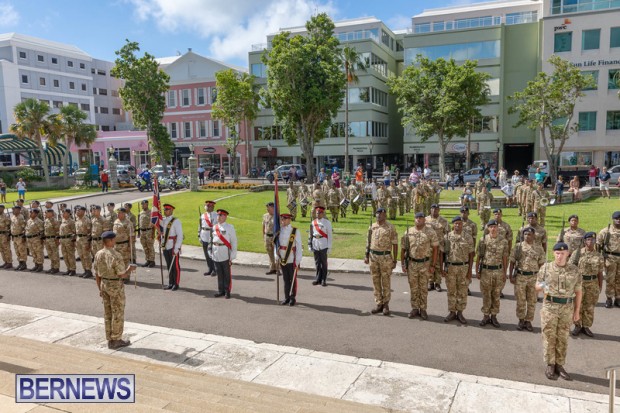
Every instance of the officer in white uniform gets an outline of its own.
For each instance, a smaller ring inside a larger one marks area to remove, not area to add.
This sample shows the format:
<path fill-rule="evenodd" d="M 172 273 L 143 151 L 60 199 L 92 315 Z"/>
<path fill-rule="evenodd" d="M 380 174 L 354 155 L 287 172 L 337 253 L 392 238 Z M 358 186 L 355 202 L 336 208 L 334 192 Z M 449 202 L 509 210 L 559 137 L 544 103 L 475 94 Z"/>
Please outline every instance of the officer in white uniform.
<path fill-rule="evenodd" d="M 174 208 L 171 204 L 163 204 L 164 216 L 160 228 L 163 239 L 162 243 L 164 247 L 163 253 L 168 270 L 169 278 L 169 284 L 163 289 L 175 291 L 178 290 L 179 286 L 181 270 L 179 253 L 183 242 L 183 231 L 181 221 L 172 216 Z"/>
<path fill-rule="evenodd" d="M 207 275 L 216 276 L 215 266 L 211 254 L 210 243 L 211 245 L 213 227 L 217 222 L 217 215 L 214 209 L 216 202 L 208 200 L 209 201 L 205 201 L 205 211 L 201 216 L 201 223 L 198 236 L 201 242 L 208 267 L 208 272 L 203 273 L 206 277 Z"/>
<path fill-rule="evenodd" d="M 320 206 L 315 208 L 317 218 L 311 222 L 311 231 L 312 238 L 310 243 L 312 251 L 313 250 L 316 269 L 316 277 L 312 284 L 317 285 L 327 286 L 326 282 L 328 270 L 328 256 L 331 251 L 332 243 L 332 226 L 329 220 L 325 219 L 325 208 Z"/>
<path fill-rule="evenodd" d="M 285 300 L 280 304 L 294 306 L 296 302 L 297 282 L 297 278 L 295 272 L 296 268 L 300 267 L 302 256 L 302 245 L 300 231 L 291 225 L 292 214 L 280 214 L 281 222 L 281 228 L 278 236 L 279 244 L 279 248 L 274 254 L 276 259 L 279 263 L 282 270 L 282 274 L 284 283 L 284 292 Z M 293 235 L 293 230 L 296 233 Z"/>
<path fill-rule="evenodd" d="M 213 296 L 218 297 L 225 296 L 226 300 L 230 298 L 230 293 L 232 289 L 232 280 L 231 271 L 232 261 L 236 258 L 237 250 L 237 239 L 234 226 L 226 222 L 228 214 L 229 215 L 228 211 L 221 209 L 217 209 L 217 224 L 214 226 L 212 236 L 212 258 L 214 262 L 216 271 L 218 278 L 218 292 Z"/>

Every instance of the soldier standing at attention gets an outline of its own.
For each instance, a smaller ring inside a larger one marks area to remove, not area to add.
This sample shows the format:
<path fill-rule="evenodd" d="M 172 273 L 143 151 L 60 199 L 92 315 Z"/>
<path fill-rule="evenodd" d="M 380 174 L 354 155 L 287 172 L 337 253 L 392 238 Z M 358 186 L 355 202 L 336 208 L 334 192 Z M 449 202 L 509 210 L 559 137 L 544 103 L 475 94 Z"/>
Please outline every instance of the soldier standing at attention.
<path fill-rule="evenodd" d="M 553 247 L 554 255 L 554 261 L 550 263 L 545 263 L 539 271 L 535 290 L 544 292 L 543 306 L 541 312 L 541 327 L 542 331 L 544 360 L 547 365 L 545 373 L 546 377 L 551 380 L 557 380 L 558 375 L 568 381 L 572 380 L 571 376 L 564 370 L 568 341 L 569 329 L 572 322 L 577 323 L 580 319 L 582 292 L 582 279 L 576 267 L 568 262 L 568 246 L 564 243 L 558 243 Z"/>
<path fill-rule="evenodd" d="M 447 292 L 449 313 L 444 320 L 445 323 L 456 319 L 462 324 L 467 324 L 467 320 L 464 317 L 463 312 L 466 308 L 468 287 L 472 274 L 472 268 L 475 252 L 473 239 L 469 233 L 463 230 L 463 224 L 461 216 L 457 216 L 452 219 L 453 229 L 441 240 L 445 246 L 445 269 L 442 274 L 446 279 Z"/>
<path fill-rule="evenodd" d="M 76 249 L 82 266 L 84 270 L 84 273 L 80 275 L 80 278 L 93 278 L 92 269 L 92 255 L 91 242 L 92 222 L 85 216 L 86 208 L 87 207 L 81 206 L 77 208 L 75 224 L 76 226 L 76 236 L 77 234 Z"/>
<path fill-rule="evenodd" d="M 116 235 L 115 241 L 116 239 L 115 247 L 116 251 L 120 253 L 124 260 L 123 264 L 126 268 L 131 261 L 130 239 L 132 235 L 132 223 L 127 219 L 125 207 L 118 210 L 117 218 L 114 223 L 113 230 Z"/>
<path fill-rule="evenodd" d="M 427 308 L 427 302 L 429 277 L 433 275 L 438 257 L 438 252 L 439 242 L 435 230 L 425 224 L 425 217 L 423 212 L 419 212 L 415 214 L 415 225 L 407 230 L 403 235 L 401 242 L 401 257 L 402 271 L 408 275 L 410 289 L 412 310 L 409 314 L 409 318 L 413 318 L 419 315 L 424 321 L 428 318 L 426 310 Z"/>
<path fill-rule="evenodd" d="M 523 231 L 524 240 L 516 244 L 511 252 L 510 259 L 510 280 L 514 287 L 514 292 L 517 304 L 516 310 L 516 314 L 519 321 L 517 328 L 520 331 L 526 329 L 531 332 L 533 329 L 531 322 L 534 318 L 537 296 L 535 289 L 536 276 L 540 267 L 546 262 L 546 255 L 542 247 L 534 242 L 535 232 L 533 228 L 527 227 Z"/>
<path fill-rule="evenodd" d="M 76 229 L 74 220 L 71 217 L 71 209 L 67 208 L 62 211 L 62 221 L 59 228 L 59 235 L 61 251 L 67 270 L 63 275 L 67 275 L 72 276 L 76 275 L 75 243 Z"/>
<path fill-rule="evenodd" d="M 537 220 L 537 216 L 536 212 L 527 212 L 527 218 L 528 226 L 535 230 L 535 242 L 541 246 L 546 253 L 547 250 L 547 233 L 546 229 L 539 225 Z M 520 228 L 520 234 L 525 227 Z"/>
<path fill-rule="evenodd" d="M 491 200 L 486 186 L 481 186 L 480 193 L 476 196 L 477 204 L 477 211 L 481 221 L 481 225 L 486 225 L 490 218 L 491 213 L 490 204 Z"/>
<path fill-rule="evenodd" d="M 513 234 L 512 230 L 510 226 L 507 222 L 503 221 L 503 212 L 501 208 L 497 208 L 493 210 L 494 218 L 498 225 L 498 234 L 501 238 L 505 238 L 508 243 L 508 251 L 512 251 L 513 238 Z M 502 287 L 502 291 L 500 293 L 500 298 L 504 298 L 503 289 L 505 286 L 505 282 Z M 487 233 L 485 230 L 485 234 Z"/>
<path fill-rule="evenodd" d="M 565 242 L 569 247 L 569 255 L 572 255 L 572 253 L 581 247 L 584 240 L 585 231 L 579 227 L 579 217 L 574 214 L 568 217 L 568 221 L 570 226 L 565 232 L 564 230 L 563 238 L 561 232 L 558 236 L 556 242 Z"/>
<path fill-rule="evenodd" d="M 391 297 L 391 278 L 392 272 L 396 265 L 398 256 L 398 236 L 395 227 L 387 221 L 385 209 L 377 209 L 376 222 L 369 227 L 366 249 L 365 264 L 370 264 L 370 271 L 373 284 L 373 289 L 376 307 L 370 311 L 373 315 L 381 312 L 386 316 L 390 315 L 389 304 Z"/>
<path fill-rule="evenodd" d="M 0 253 L 2 257 L 4 264 L 0 268 L 5 269 L 12 269 L 12 254 L 11 247 L 10 238 L 11 230 L 10 232 L 11 221 L 10 217 L 5 213 L 5 206 L 2 204 L 0 204 Z"/>
<path fill-rule="evenodd" d="M 287 189 L 287 207 L 291 216 L 292 221 L 295 221 L 297 214 L 297 203 L 298 191 L 294 184 L 292 177 L 289 181 L 289 186 Z"/>
<path fill-rule="evenodd" d="M 37 208 L 31 208 L 30 213 L 30 217 L 26 225 L 25 234 L 27 245 L 31 255 L 32 255 L 35 266 L 28 270 L 32 272 L 43 272 L 44 250 L 42 238 L 44 235 L 44 223 L 39 217 L 40 210 Z"/>
<path fill-rule="evenodd" d="M 355 215 L 358 215 L 360 203 L 359 202 L 355 202 L 355 200 L 359 195 L 359 199 L 362 199 L 363 197 L 364 196 L 360 195 L 359 189 L 355 183 L 352 183 L 348 186 L 347 191 L 347 197 L 351 202 L 352 213 Z"/>
<path fill-rule="evenodd" d="M 281 228 L 278 235 L 279 239 L 279 250 L 275 252 L 281 269 L 284 283 L 284 294 L 285 300 L 280 304 L 293 306 L 296 304 L 297 282 L 295 275 L 295 270 L 300 267 L 302 256 L 302 245 L 300 233 L 296 228 L 291 226 L 291 214 L 281 214 Z"/>
<path fill-rule="evenodd" d="M 262 222 L 262 226 L 263 238 L 266 251 L 270 262 L 269 269 L 266 273 L 266 275 L 277 274 L 276 258 L 275 260 L 276 254 L 274 254 L 274 202 L 269 202 L 266 204 L 267 212 L 263 215 Z"/>
<path fill-rule="evenodd" d="M 594 336 L 590 328 L 593 324 L 594 310 L 600 294 L 603 279 L 604 261 L 602 254 L 596 250 L 596 233 L 592 232 L 588 232 L 584 236 L 585 247 L 574 253 L 570 257 L 569 263 L 578 267 L 579 274 L 582 278 L 582 302 L 580 314 L 580 320 L 575 322 L 575 326 L 572 332 L 572 336 L 578 336 L 581 332 L 590 337 Z"/>
<path fill-rule="evenodd" d="M 387 198 L 386 189 L 383 183 L 384 182 L 377 182 L 377 198 L 376 202 L 377 208 L 381 208 L 386 209 L 388 208 L 387 202 Z"/>
<path fill-rule="evenodd" d="M 203 274 L 205 276 L 216 276 L 215 265 L 211 256 L 211 250 L 212 234 L 213 228 L 217 221 L 217 215 L 214 210 L 216 202 L 208 200 L 204 204 L 205 212 L 201 215 L 200 222 L 201 222 L 198 235 L 202 245 L 204 255 L 207 263 L 208 271 Z"/>
<path fill-rule="evenodd" d="M 29 218 L 29 213 L 27 209 L 24 205 L 24 200 L 20 198 L 16 202 L 18 203 L 15 205 L 20 207 L 20 212 L 23 217 L 26 223 Z"/>
<path fill-rule="evenodd" d="M 442 267 L 444 259 L 444 239 L 449 231 L 449 225 L 446 219 L 440 215 L 440 209 L 438 204 L 431 204 L 431 214 L 425 218 L 425 223 L 432 228 L 436 232 L 437 238 L 439 241 L 439 253 L 437 261 L 436 259 L 435 269 L 429 284 L 428 291 L 434 290 L 441 292 Z"/>
<path fill-rule="evenodd" d="M 160 232 L 163 234 L 162 239 L 163 253 L 168 271 L 169 277 L 169 284 L 163 289 L 168 290 L 176 291 L 179 287 L 181 271 L 180 264 L 180 251 L 184 237 L 181 221 L 173 216 L 174 206 L 170 204 L 164 204 L 164 217 L 161 223 Z"/>
<path fill-rule="evenodd" d="M 120 254 L 115 250 L 115 233 L 111 231 L 107 231 L 102 234 L 104 248 L 96 253 L 94 261 L 94 268 L 96 279 L 96 283 L 99 290 L 100 297 L 103 299 L 104 309 L 105 331 L 109 349 L 118 349 L 130 345 L 130 341 L 122 339 L 124 324 L 125 294 L 123 280 L 129 277 L 130 272 L 136 268 L 124 265 L 124 261 Z"/>
<path fill-rule="evenodd" d="M 463 225 L 463 231 L 468 232 L 471 237 L 472 237 L 473 241 L 473 246 L 475 250 L 476 246 L 477 234 L 478 229 L 476 223 L 469 219 L 469 208 L 466 206 L 462 206 L 460 209 L 460 215 L 462 219 Z M 468 287 L 467 295 L 472 295 Z M 471 278 L 468 283 L 471 284 Z M 483 227 L 484 229 L 484 224 Z"/>
<path fill-rule="evenodd" d="M 51 262 L 51 268 L 45 273 L 52 274 L 59 274 L 60 262 L 59 249 L 60 241 L 58 240 L 60 224 L 55 217 L 54 210 L 48 208 L 45 212 L 44 231 L 44 243 L 47 254 Z"/>
<path fill-rule="evenodd" d="M 93 205 L 91 208 L 91 212 L 92 216 L 91 221 L 91 250 L 93 257 L 97 252 L 103 248 L 102 234 L 104 233 L 105 219 L 101 215 L 101 206 L 97 205 Z"/>
<path fill-rule="evenodd" d="M 330 186 L 327 195 L 327 207 L 329 208 L 332 218 L 332 222 L 337 222 L 339 213 L 340 206 L 339 205 L 340 201 L 338 193 L 335 187 Z"/>
<path fill-rule="evenodd" d="M 130 240 L 131 262 L 135 264 L 136 262 L 136 255 L 135 242 L 136 238 L 135 235 L 138 230 L 137 219 L 135 215 L 131 212 L 132 204 L 130 203 L 125 203 L 124 205 L 126 212 L 127 219 L 131 222 L 132 226 L 132 236 Z"/>
<path fill-rule="evenodd" d="M 620 307 L 620 211 L 617 211 L 612 214 L 613 223 L 599 232 L 597 242 L 605 260 L 606 278 L 606 286 L 605 293 L 607 298 L 605 308 L 612 308 L 612 299 L 615 307 Z"/>
<path fill-rule="evenodd" d="M 298 193 L 298 199 L 301 211 L 301 214 L 304 219 L 307 215 L 307 212 L 309 203 L 310 193 L 308 186 L 302 182 L 300 182 L 300 185 Z"/>
<path fill-rule="evenodd" d="M 501 327 L 496 317 L 500 310 L 500 296 L 501 290 L 506 281 L 507 261 L 509 253 L 507 241 L 498 235 L 498 226 L 496 220 L 490 220 L 487 225 L 489 233 L 481 238 L 478 248 L 478 252 L 476 264 L 476 268 L 482 271 L 477 271 L 477 277 L 480 281 L 480 286 L 483 299 L 483 305 L 481 310 L 484 316 L 480 323 L 480 327 L 490 323 L 497 328 Z"/>
<path fill-rule="evenodd" d="M 138 225 L 140 242 L 143 248 L 146 262 L 141 266 L 151 268 L 155 267 L 155 258 L 153 225 L 151 221 L 149 205 L 149 200 L 142 200 L 141 203 L 142 210 L 139 214 L 138 219 Z"/>
<path fill-rule="evenodd" d="M 104 217 L 105 219 L 105 224 L 104 231 L 108 231 L 113 229 L 114 224 L 117 218 L 117 214 L 114 210 L 115 205 L 113 202 L 109 202 L 107 205 L 108 214 Z"/>
<path fill-rule="evenodd" d="M 27 251 L 25 234 L 26 222 L 22 213 L 22 208 L 19 204 L 12 207 L 13 216 L 11 218 L 11 237 L 13 241 L 13 246 L 19 263 L 15 270 L 18 271 L 26 270 Z"/>
<path fill-rule="evenodd" d="M 217 210 L 218 219 L 217 223 L 214 227 L 213 236 L 213 252 L 212 254 L 218 278 L 218 292 L 214 294 L 215 298 L 224 296 L 229 300 L 232 287 L 232 281 L 231 268 L 233 260 L 236 258 L 237 250 L 237 239 L 234 226 L 226 222 L 228 214 L 229 215 L 228 211 L 221 209 Z"/>
<path fill-rule="evenodd" d="M 316 214 L 317 218 L 312 221 L 312 235 L 311 248 L 313 252 L 316 270 L 316 277 L 312 284 L 317 285 L 327 286 L 326 282 L 328 270 L 328 255 L 330 254 L 332 245 L 332 226 L 329 220 L 325 219 L 325 208 L 318 206 L 316 209 Z"/>
<path fill-rule="evenodd" d="M 320 206 L 321 206 L 325 207 L 326 205 L 325 193 L 321 188 L 320 184 L 318 182 L 314 184 L 314 188 L 312 192 L 312 196 L 315 202 L 318 202 Z"/>
<path fill-rule="evenodd" d="M 391 180 L 389 185 L 385 192 L 386 194 L 387 203 L 389 218 L 391 220 L 395 220 L 397 212 L 399 197 L 395 184 L 395 180 Z"/>

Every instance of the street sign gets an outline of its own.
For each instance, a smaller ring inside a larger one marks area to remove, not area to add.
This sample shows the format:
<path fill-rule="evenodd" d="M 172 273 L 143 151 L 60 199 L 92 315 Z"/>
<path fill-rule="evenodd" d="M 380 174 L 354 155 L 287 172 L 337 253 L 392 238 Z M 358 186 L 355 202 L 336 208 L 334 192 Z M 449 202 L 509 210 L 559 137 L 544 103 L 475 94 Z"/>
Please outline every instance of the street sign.
<path fill-rule="evenodd" d="M 203 152 L 208 153 L 210 153 L 211 154 L 216 152 L 216 149 L 213 147 L 203 147 Z"/>

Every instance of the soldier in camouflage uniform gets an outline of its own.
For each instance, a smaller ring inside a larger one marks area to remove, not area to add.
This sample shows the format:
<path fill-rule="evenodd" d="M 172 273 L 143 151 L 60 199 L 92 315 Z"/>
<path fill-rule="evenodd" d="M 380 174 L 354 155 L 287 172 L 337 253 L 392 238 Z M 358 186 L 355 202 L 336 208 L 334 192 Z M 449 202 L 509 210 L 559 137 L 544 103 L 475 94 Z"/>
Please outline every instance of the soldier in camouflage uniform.
<path fill-rule="evenodd" d="M 613 223 L 600 231 L 597 240 L 599 248 L 605 258 L 606 282 L 606 286 L 605 293 L 607 298 L 606 303 L 606 308 L 612 308 L 612 299 L 615 307 L 620 307 L 620 211 L 617 211 L 612 214 Z"/>
<path fill-rule="evenodd" d="M 71 209 L 67 208 L 62 213 L 62 221 L 59 230 L 59 235 L 61 251 L 67 270 L 63 275 L 75 276 L 76 272 L 75 245 L 76 241 L 76 232 L 75 223 L 71 216 Z"/>
<path fill-rule="evenodd" d="M 131 237 L 133 236 L 132 225 L 126 215 L 126 208 L 119 208 L 117 218 L 114 224 L 113 229 L 116 235 L 116 242 L 115 247 L 116 251 L 120 253 L 123 259 L 123 264 L 126 268 L 131 262 Z"/>
<path fill-rule="evenodd" d="M 485 181 L 484 183 L 484 178 L 481 174 L 479 178 L 474 184 L 474 195 L 477 200 L 478 198 L 478 197 L 482 191 L 482 188 L 486 186 Z"/>
<path fill-rule="evenodd" d="M 2 257 L 4 263 L 0 268 L 5 269 L 12 269 L 12 254 L 10 240 L 10 236 L 11 232 L 10 230 L 11 220 L 9 216 L 5 212 L 5 206 L 2 204 L 0 204 L 0 253 Z"/>
<path fill-rule="evenodd" d="M 112 201 L 107 204 L 107 214 L 104 215 L 105 222 L 104 227 L 104 231 L 108 231 L 113 230 L 113 227 L 115 222 L 117 218 L 117 214 L 114 210 L 115 205 Z"/>
<path fill-rule="evenodd" d="M 440 241 L 439 246 L 438 258 L 435 263 L 435 269 L 432 277 L 429 277 L 429 282 L 428 291 L 434 290 L 441 292 L 442 265 L 444 261 L 445 246 L 444 239 L 449 231 L 449 225 L 447 220 L 440 215 L 440 209 L 438 204 L 431 204 L 431 213 L 425 219 L 426 225 L 431 227 L 436 233 L 438 240 Z"/>
<path fill-rule="evenodd" d="M 310 201 L 311 195 L 307 185 L 302 182 L 301 181 L 300 186 L 298 193 L 298 203 L 301 211 L 301 215 L 304 219 L 307 215 L 308 208 Z"/>
<path fill-rule="evenodd" d="M 109 349 L 117 349 L 126 346 L 130 344 L 129 340 L 122 340 L 124 324 L 124 319 L 125 297 L 123 279 L 128 278 L 132 268 L 125 265 L 124 260 L 114 248 L 114 232 L 106 231 L 102 236 L 104 244 L 104 248 L 96 253 L 94 263 L 94 268 L 97 286 L 103 300 L 106 337 Z"/>
<path fill-rule="evenodd" d="M 387 202 L 387 198 L 386 189 L 382 181 L 378 181 L 376 182 L 377 188 L 377 199 L 376 201 L 377 209 L 382 208 L 387 210 L 388 207 Z"/>
<path fill-rule="evenodd" d="M 91 212 L 92 216 L 91 221 L 91 251 L 93 258 L 96 253 L 103 248 L 103 244 L 101 236 L 104 231 L 104 228 L 106 224 L 106 220 L 101 216 L 101 206 L 97 205 L 91 206 Z"/>
<path fill-rule="evenodd" d="M 430 206 L 434 203 L 434 199 L 435 193 L 432 182 L 432 180 L 429 180 L 424 183 L 425 188 L 424 209 L 423 211 L 425 216 L 428 216 L 430 213 Z"/>
<path fill-rule="evenodd" d="M 297 214 L 297 201 L 298 193 L 297 189 L 294 185 L 292 178 L 289 182 L 289 186 L 287 190 L 287 206 L 289 213 L 292 217 L 292 221 L 295 221 Z"/>
<path fill-rule="evenodd" d="M 546 377 L 551 380 L 557 380 L 558 375 L 566 380 L 573 380 L 563 367 L 565 363 L 570 325 L 579 321 L 580 317 L 582 294 L 582 278 L 579 274 L 578 268 L 568 262 L 568 246 L 564 243 L 557 243 L 554 247 L 554 261 L 543 265 L 538 273 L 536 288 L 538 292 L 544 291 L 543 306 L 541 312 L 541 327 L 542 331 L 544 360 L 547 365 L 545 373 Z"/>
<path fill-rule="evenodd" d="M 347 199 L 347 192 L 345 188 L 343 183 L 340 188 L 336 188 L 339 195 L 340 203 L 340 217 L 342 218 L 346 218 L 346 212 L 349 205 L 351 201 L 350 199 Z M 348 201 L 348 203 L 343 201 Z"/>
<path fill-rule="evenodd" d="M 509 253 L 507 241 L 499 236 L 497 222 L 493 219 L 488 222 L 487 226 L 489 230 L 489 234 L 483 237 L 478 245 L 476 267 L 480 271 L 477 271 L 477 277 L 480 281 L 480 287 L 483 298 L 483 305 L 481 309 L 483 316 L 479 326 L 484 326 L 490 323 L 497 328 L 501 327 L 496 317 L 500 310 L 500 296 L 501 290 L 506 281 L 507 259 Z"/>
<path fill-rule="evenodd" d="M 21 271 L 26 269 L 27 251 L 25 234 L 26 222 L 22 213 L 23 208 L 19 205 L 15 205 L 12 209 L 13 216 L 11 218 L 11 237 L 13 241 L 13 245 L 19 264 L 15 269 L 17 271 Z"/>
<path fill-rule="evenodd" d="M 35 266 L 28 270 L 34 272 L 43 272 L 44 254 L 44 250 L 42 237 L 44 236 L 44 223 L 39 217 L 40 211 L 37 207 L 30 210 L 30 217 L 26 224 L 25 235 L 28 249 L 30 250 L 30 254 L 32 255 Z"/>
<path fill-rule="evenodd" d="M 24 219 L 24 220 L 26 223 L 29 218 L 29 213 L 27 208 L 25 207 L 23 199 L 18 199 L 15 206 L 19 206 L 20 208 L 20 213 Z"/>
<path fill-rule="evenodd" d="M 335 187 L 331 186 L 327 194 L 327 206 L 330 211 L 332 218 L 332 222 L 338 222 L 339 211 L 340 207 L 340 201 L 338 193 Z"/>
<path fill-rule="evenodd" d="M 78 206 L 76 213 L 76 218 L 75 222 L 76 228 L 76 251 L 80 260 L 84 273 L 80 275 L 80 278 L 93 278 L 92 269 L 92 255 L 91 242 L 92 224 L 90 219 L 85 215 L 86 207 L 82 206 Z"/>
<path fill-rule="evenodd" d="M 556 242 L 565 242 L 569 247 L 569 255 L 572 255 L 573 252 L 582 247 L 582 244 L 584 240 L 585 230 L 579 228 L 579 217 L 574 214 L 568 217 L 568 221 L 570 226 L 563 234 L 559 233 Z"/>
<path fill-rule="evenodd" d="M 151 219 L 151 213 L 148 200 L 142 200 L 141 203 L 142 210 L 139 215 L 138 219 L 139 237 L 145 256 L 146 263 L 141 266 L 151 268 L 155 267 L 154 232 L 153 234 L 154 228 Z"/>
<path fill-rule="evenodd" d="M 481 221 L 481 225 L 486 225 L 490 218 L 491 212 L 491 198 L 486 186 L 482 186 L 480 193 L 478 193 L 476 197 L 477 203 L 477 211 Z"/>
<path fill-rule="evenodd" d="M 51 274 L 59 274 L 60 264 L 59 246 L 61 241 L 58 240 L 60 224 L 55 216 L 54 210 L 50 208 L 45 211 L 44 232 L 44 243 L 46 251 L 51 263 L 51 268 L 45 272 Z"/>
<path fill-rule="evenodd" d="M 534 186 L 536 185 L 534 180 L 530 180 L 528 184 L 527 190 L 525 195 L 526 199 L 525 200 L 526 206 L 525 208 L 527 213 L 532 212 L 537 212 L 534 208 L 534 203 L 536 195 L 535 192 L 536 187 Z"/>
<path fill-rule="evenodd" d="M 266 275 L 276 274 L 277 268 L 274 251 L 274 206 L 275 206 L 274 202 L 270 202 L 266 204 L 267 212 L 263 214 L 262 221 L 262 229 L 264 245 L 270 262 L 269 269 L 266 273 Z"/>
<path fill-rule="evenodd" d="M 359 206 L 360 204 L 353 201 L 359 196 L 362 201 L 363 199 L 363 195 L 360 195 L 360 191 L 356 184 L 352 183 L 348 186 L 347 191 L 347 197 L 351 202 L 352 214 L 357 215 L 359 211 Z"/>
<path fill-rule="evenodd" d="M 323 191 L 320 186 L 318 182 L 314 184 L 314 188 L 312 192 L 312 197 L 316 204 L 318 201 L 318 205 L 324 207 L 326 206 L 326 192 Z M 315 211 L 314 207 L 311 212 L 313 215 Z"/>
<path fill-rule="evenodd" d="M 594 336 L 590 329 L 593 323 L 595 306 L 598 301 L 603 281 L 604 260 L 602 254 L 596 250 L 596 232 L 589 232 L 584 235 L 585 246 L 570 256 L 569 262 L 578 267 L 579 274 L 582 278 L 582 302 L 580 314 L 580 320 L 575 322 L 575 326 L 572 332 L 572 336 L 578 336 L 581 332 L 590 337 Z"/>
<path fill-rule="evenodd" d="M 401 202 L 404 206 L 405 209 L 405 213 L 409 213 L 411 210 L 412 202 L 411 204 L 412 189 L 413 189 L 411 184 L 405 179 L 403 179 L 403 189 L 405 193 L 405 194 Z"/>
<path fill-rule="evenodd" d="M 463 312 L 466 308 L 468 287 L 472 274 L 472 267 L 474 255 L 474 241 L 469 232 L 463 230 L 463 224 L 461 216 L 457 216 L 452 219 L 453 226 L 453 230 L 447 234 L 443 240 L 445 252 L 445 269 L 442 273 L 446 280 L 449 314 L 444 320 L 445 323 L 456 319 L 463 324 L 467 324 L 467 320 L 463 317 Z"/>
<path fill-rule="evenodd" d="M 528 225 L 525 226 L 519 229 L 519 234 L 521 234 L 524 228 L 528 226 L 533 228 L 535 231 L 535 243 L 539 244 L 543 249 L 543 250 L 547 251 L 547 231 L 543 227 L 538 224 L 537 218 L 537 214 L 534 212 L 527 212 L 527 219 Z"/>
<path fill-rule="evenodd" d="M 386 211 L 383 209 L 377 209 L 376 222 L 371 225 L 368 231 L 368 235 L 365 260 L 365 264 L 370 264 L 370 271 L 373 284 L 373 289 L 376 307 L 370 311 L 373 315 L 382 312 L 384 316 L 390 315 L 389 304 L 391 297 L 391 278 L 392 272 L 396 265 L 398 253 L 398 237 L 397 232 L 394 226 L 386 220 Z"/>
<path fill-rule="evenodd" d="M 518 211 L 518 215 L 522 217 L 523 209 L 521 201 L 521 192 L 523 188 L 523 180 L 521 179 L 515 184 L 514 189 L 514 199 L 517 205 Z"/>
<path fill-rule="evenodd" d="M 422 212 L 415 213 L 415 225 L 407 230 L 404 234 L 401 241 L 401 255 L 402 271 L 408 275 L 410 289 L 412 310 L 409 314 L 409 318 L 413 318 L 419 315 L 423 320 L 427 320 L 427 302 L 429 277 L 433 275 L 438 257 L 438 252 L 439 242 L 436 232 L 429 226 L 425 224 L 425 218 Z"/>
<path fill-rule="evenodd" d="M 127 212 L 126 214 L 127 218 L 132 224 L 134 237 L 131 238 L 130 247 L 130 251 L 132 252 L 131 257 L 131 262 L 135 264 L 136 262 L 136 254 L 135 243 L 136 239 L 135 234 L 137 233 L 138 229 L 137 217 L 131 212 L 132 204 L 130 203 L 126 203 L 122 206 L 124 206 Z"/>
<path fill-rule="evenodd" d="M 413 189 L 413 205 L 414 213 L 420 212 L 424 213 L 424 208 L 426 193 L 425 186 L 422 181 Z"/>
<path fill-rule="evenodd" d="M 394 180 L 391 180 L 389 186 L 386 190 L 386 195 L 388 210 L 389 220 L 395 220 L 396 216 L 399 199 L 399 195 L 396 188 Z"/>
<path fill-rule="evenodd" d="M 535 289 L 536 276 L 540 267 L 546 262 L 546 254 L 540 245 L 534 243 L 535 233 L 533 228 L 528 227 L 523 230 L 524 240 L 516 244 L 511 252 L 510 259 L 510 280 L 514 287 L 514 292 L 517 304 L 516 313 L 519 320 L 517 328 L 520 331 L 526 329 L 531 332 L 533 329 L 531 322 L 534 318 L 537 296 Z"/>
<path fill-rule="evenodd" d="M 535 190 L 536 195 L 534 198 L 535 203 L 534 206 L 534 211 L 538 213 L 539 224 L 544 227 L 545 226 L 546 210 L 546 206 L 542 205 L 542 200 L 545 199 L 548 201 L 550 199 L 550 195 L 548 191 L 544 188 L 543 183 L 538 183 L 536 191 Z"/>

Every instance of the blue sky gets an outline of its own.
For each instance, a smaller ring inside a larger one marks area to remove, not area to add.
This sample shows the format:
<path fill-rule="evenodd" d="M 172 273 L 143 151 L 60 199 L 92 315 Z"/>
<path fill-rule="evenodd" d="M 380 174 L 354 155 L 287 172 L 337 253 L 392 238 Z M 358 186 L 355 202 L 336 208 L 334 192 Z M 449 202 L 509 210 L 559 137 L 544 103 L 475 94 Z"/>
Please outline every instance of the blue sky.
<path fill-rule="evenodd" d="M 75 45 L 96 58 L 114 60 L 114 51 L 119 49 L 126 39 L 139 42 L 143 50 L 158 57 L 171 56 L 191 48 L 197 53 L 242 66 L 247 66 L 247 54 L 252 44 L 266 42 L 265 35 L 283 27 L 289 27 L 303 24 L 314 11 L 326 11 L 336 20 L 369 16 L 374 16 L 386 22 L 391 29 L 401 29 L 410 25 L 410 18 L 424 9 L 477 2 L 482 0 L 260 0 L 30 0 L 0 0 L 0 32 L 15 32 Z"/>

